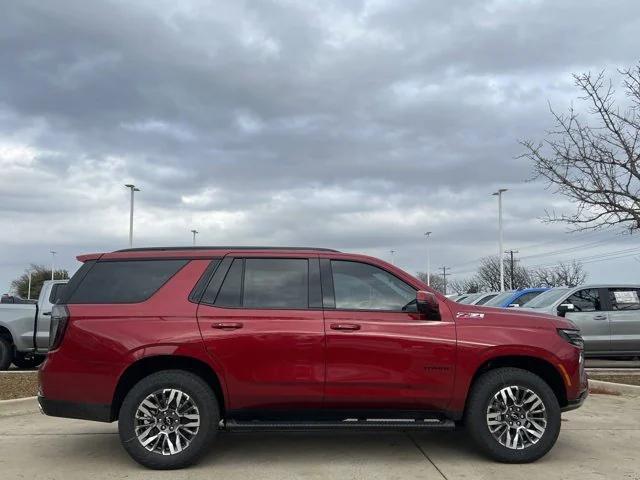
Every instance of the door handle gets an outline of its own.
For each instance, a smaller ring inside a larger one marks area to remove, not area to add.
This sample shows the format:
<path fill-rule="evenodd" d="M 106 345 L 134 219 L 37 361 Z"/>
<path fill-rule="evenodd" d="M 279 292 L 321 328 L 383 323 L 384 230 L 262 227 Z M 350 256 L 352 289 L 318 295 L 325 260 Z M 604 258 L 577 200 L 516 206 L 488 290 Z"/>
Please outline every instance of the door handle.
<path fill-rule="evenodd" d="M 593 319 L 596 320 L 605 320 L 607 319 L 607 315 L 599 314 L 598 315 L 594 315 Z"/>
<path fill-rule="evenodd" d="M 51 312 L 43 312 L 42 315 L 45 316 L 51 316 Z"/>
<path fill-rule="evenodd" d="M 220 323 L 215 323 L 210 326 L 213 328 L 224 330 L 234 330 L 239 329 L 243 327 L 243 323 L 239 322 L 218 322 Z"/>
<path fill-rule="evenodd" d="M 356 331 L 361 329 L 361 326 L 357 324 L 349 324 L 335 323 L 330 325 L 331 330 L 350 331 Z"/>

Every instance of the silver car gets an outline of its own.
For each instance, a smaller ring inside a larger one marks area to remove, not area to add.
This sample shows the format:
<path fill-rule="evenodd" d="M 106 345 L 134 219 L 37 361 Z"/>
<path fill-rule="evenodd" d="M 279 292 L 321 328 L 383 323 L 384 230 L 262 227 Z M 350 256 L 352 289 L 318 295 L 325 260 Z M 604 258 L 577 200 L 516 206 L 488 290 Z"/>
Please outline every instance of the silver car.
<path fill-rule="evenodd" d="M 566 317 L 575 323 L 579 328 L 585 343 L 585 356 L 640 356 L 640 285 L 600 285 L 586 285 L 570 288 L 554 288 L 543 293 L 524 305 L 523 308 Z"/>
<path fill-rule="evenodd" d="M 456 300 L 459 303 L 474 305 L 481 305 L 495 297 L 500 293 L 498 292 L 483 292 L 479 293 L 469 294 L 460 299 Z"/>

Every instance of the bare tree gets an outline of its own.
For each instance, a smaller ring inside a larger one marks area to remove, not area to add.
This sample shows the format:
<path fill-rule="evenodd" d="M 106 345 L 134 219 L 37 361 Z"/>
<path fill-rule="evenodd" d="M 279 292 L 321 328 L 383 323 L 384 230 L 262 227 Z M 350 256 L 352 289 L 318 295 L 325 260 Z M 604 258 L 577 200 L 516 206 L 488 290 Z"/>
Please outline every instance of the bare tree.
<path fill-rule="evenodd" d="M 588 273 L 584 269 L 582 263 L 575 261 L 568 263 L 561 262 L 557 266 L 549 268 L 540 268 L 533 272 L 532 276 L 536 285 L 547 287 L 567 286 L 572 287 L 585 283 L 588 277 Z"/>
<path fill-rule="evenodd" d="M 454 292 L 458 294 L 473 293 L 477 293 L 483 290 L 483 286 L 479 283 L 475 276 L 466 278 L 453 280 L 450 282 L 448 282 L 448 288 L 449 292 L 453 293 Z"/>
<path fill-rule="evenodd" d="M 442 293 L 445 293 L 445 284 L 443 275 L 431 273 L 430 277 L 430 285 L 433 289 Z M 427 274 L 424 272 L 418 272 L 416 277 L 425 283 L 427 283 Z M 448 284 L 446 293 L 452 293 L 452 290 Z M 447 285 L 449 282 L 447 279 Z"/>
<path fill-rule="evenodd" d="M 568 223 L 577 231 L 599 229 L 621 224 L 631 232 L 640 228 L 640 173 L 639 169 L 640 151 L 640 63 L 634 68 L 620 71 L 623 88 L 630 104 L 624 110 L 618 105 L 611 79 L 607 80 L 603 71 L 598 74 L 586 73 L 574 76 L 575 85 L 582 93 L 581 100 L 587 103 L 589 116 L 594 122 L 585 122 L 571 106 L 566 114 L 559 114 L 550 109 L 556 121 L 556 129 L 547 133 L 546 139 L 540 143 L 527 140 L 520 141 L 527 151 L 522 156 L 531 160 L 534 166 L 534 178 L 544 178 L 548 187 L 576 202 L 576 210 L 570 214 L 547 213 L 547 221 Z"/>
<path fill-rule="evenodd" d="M 474 278 L 477 283 L 481 286 L 483 290 L 495 291 L 500 290 L 500 264 L 498 256 L 490 256 L 482 259 Z M 510 259 L 506 258 L 504 264 L 504 275 L 506 288 L 512 285 L 514 289 L 525 288 L 531 284 L 531 272 L 525 267 L 515 260 L 512 270 L 511 266 Z M 510 276 L 513 269 L 513 281 Z"/>

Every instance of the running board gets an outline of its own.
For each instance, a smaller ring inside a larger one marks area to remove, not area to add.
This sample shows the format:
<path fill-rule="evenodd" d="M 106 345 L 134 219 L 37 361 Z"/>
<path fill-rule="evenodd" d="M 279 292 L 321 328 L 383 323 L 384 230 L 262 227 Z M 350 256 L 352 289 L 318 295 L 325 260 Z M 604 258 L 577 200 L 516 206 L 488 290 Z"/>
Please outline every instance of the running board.
<path fill-rule="evenodd" d="M 230 419 L 224 422 L 224 429 L 235 432 L 266 431 L 307 431 L 340 430 L 352 431 L 359 430 L 374 431 L 423 430 L 450 430 L 455 428 L 455 422 L 448 419 L 411 419 L 407 420 L 401 419 L 368 419 L 364 420 L 352 419 L 340 421 L 238 421 Z"/>

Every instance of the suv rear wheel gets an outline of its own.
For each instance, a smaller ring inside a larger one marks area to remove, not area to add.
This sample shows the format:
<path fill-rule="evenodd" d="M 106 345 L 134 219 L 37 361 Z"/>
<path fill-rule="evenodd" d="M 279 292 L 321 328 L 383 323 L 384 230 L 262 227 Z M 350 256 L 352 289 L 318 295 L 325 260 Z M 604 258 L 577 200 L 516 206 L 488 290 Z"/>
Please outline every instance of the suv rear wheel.
<path fill-rule="evenodd" d="M 492 458 L 505 463 L 523 463 L 535 461 L 546 454 L 554 445 L 559 434 L 561 421 L 561 412 L 556 396 L 546 382 L 536 375 L 528 371 L 516 368 L 499 368 L 483 374 L 475 383 L 470 395 L 465 416 L 465 423 L 471 436 L 480 449 Z"/>
<path fill-rule="evenodd" d="M 134 460 L 147 467 L 155 469 L 175 469 L 187 466 L 195 462 L 208 448 L 216 434 L 219 417 L 218 405 L 213 391 L 200 377 L 189 372 L 178 370 L 167 370 L 152 374 L 137 383 L 129 392 L 125 398 L 119 413 L 119 432 L 121 441 L 126 451 Z"/>

